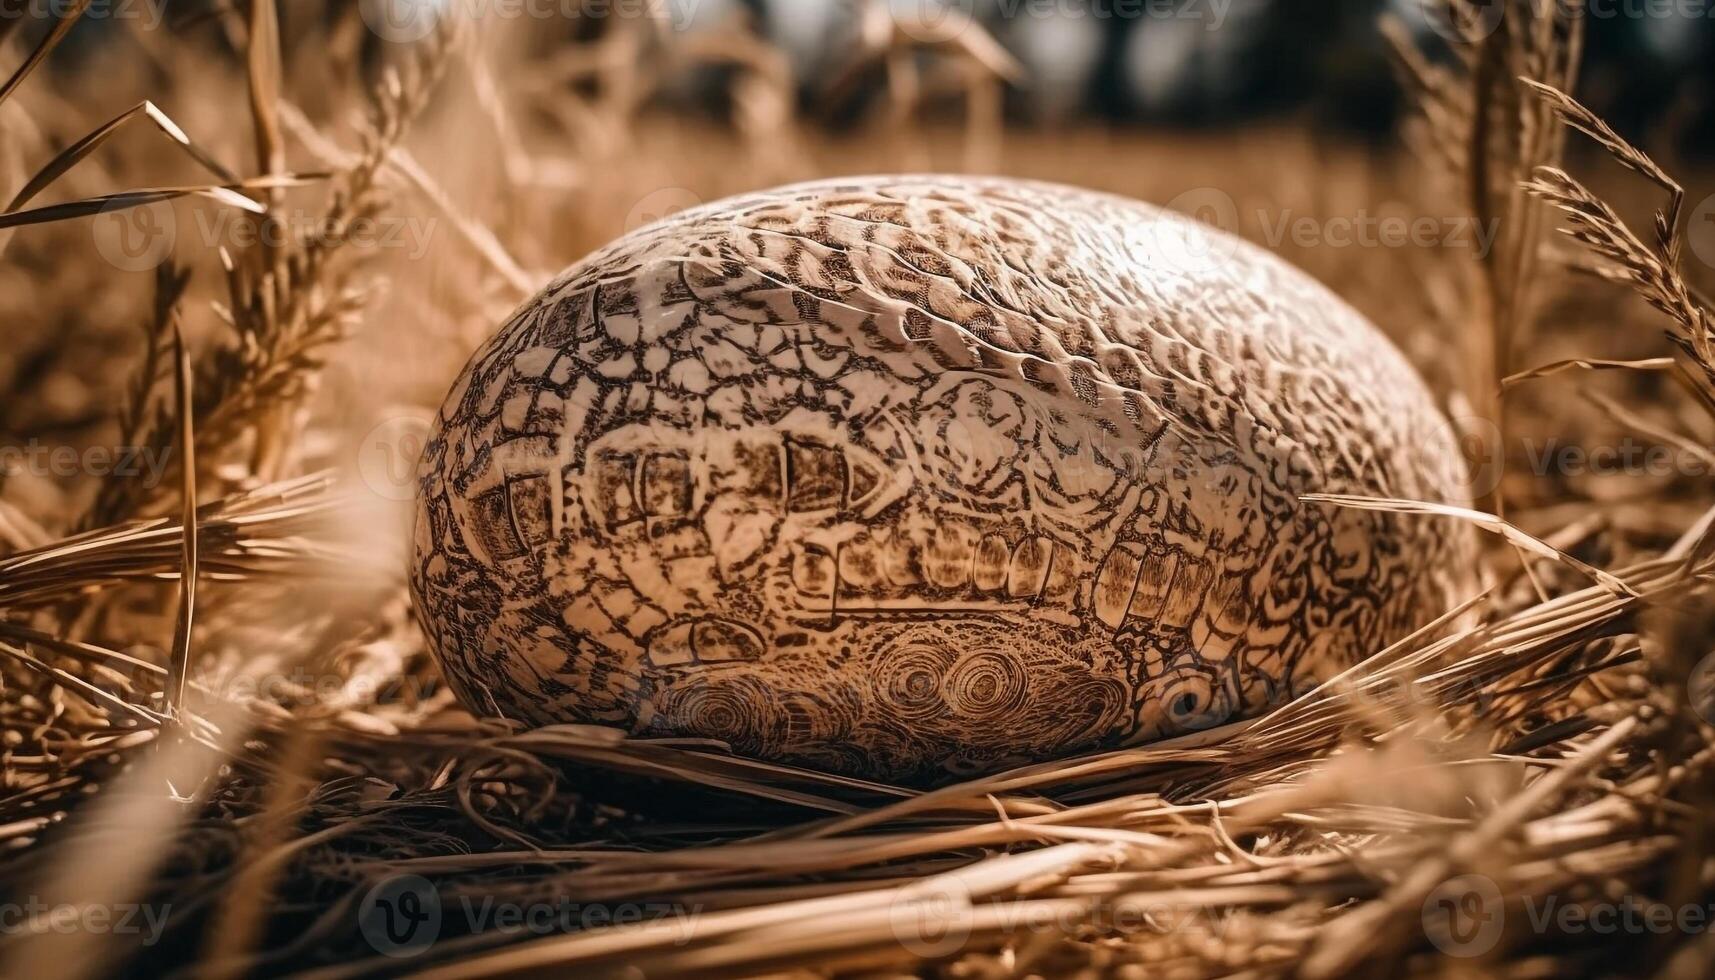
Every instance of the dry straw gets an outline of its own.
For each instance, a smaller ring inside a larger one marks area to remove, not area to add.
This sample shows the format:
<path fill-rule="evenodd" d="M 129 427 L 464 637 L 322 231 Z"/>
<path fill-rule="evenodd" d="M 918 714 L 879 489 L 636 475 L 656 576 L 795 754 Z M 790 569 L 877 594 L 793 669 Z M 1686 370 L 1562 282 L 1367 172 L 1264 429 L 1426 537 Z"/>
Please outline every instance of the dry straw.
<path fill-rule="evenodd" d="M 393 575 L 376 575 L 336 476 L 299 474 L 319 461 L 316 387 L 352 335 L 436 322 L 463 349 L 525 291 L 554 253 L 530 238 L 533 194 L 561 193 L 597 206 L 596 176 L 659 138 L 651 101 L 678 65 L 733 68 L 742 144 L 785 171 L 815 166 L 782 56 L 737 27 L 684 44 L 654 24 L 592 23 L 583 43 L 543 53 L 444 27 L 409 51 L 369 51 L 353 10 L 301 12 L 362 83 L 364 113 L 349 132 L 321 94 L 290 85 L 297 63 L 270 1 L 214 14 L 235 50 L 252 119 L 245 142 L 203 145 L 151 101 L 65 142 L 0 214 L 14 257 L 69 219 L 108 208 L 200 194 L 264 223 L 316 193 L 320 231 L 220 254 L 215 285 L 164 264 L 126 322 L 144 325 L 131 371 L 104 394 L 123 442 L 169 453 L 171 478 L 152 485 L 111 477 L 56 510 L 0 500 L 0 712 L 6 737 L 0 819 L 6 893 L 53 906 L 170 909 L 158 942 L 63 932 L 38 918 L 0 938 L 0 974 L 90 976 L 123 965 L 198 977 L 303 971 L 338 978 L 420 969 L 438 977 L 526 974 L 661 976 L 899 972 L 953 975 L 1306 976 L 1471 970 L 1522 977 L 1601 971 L 1707 976 L 1715 949 L 1702 935 L 1606 935 L 1531 924 L 1541 902 L 1709 902 L 1712 727 L 1690 709 L 1695 665 L 1710 652 L 1715 523 L 1706 475 L 1609 505 L 1570 490 L 1538 507 L 1509 502 L 1509 479 L 1475 510 L 1428 502 L 1317 498 L 1306 506 L 1387 507 L 1470 521 L 1492 533 L 1490 590 L 1267 715 L 1172 740 L 1057 760 L 923 793 L 754 762 L 703 741 L 640 739 L 590 725 L 524 731 L 464 715 L 439 685 Z M 1715 401 L 1710 308 L 1685 274 L 1684 189 L 1571 96 L 1583 29 L 1572 6 L 1514 1 L 1485 33 L 1479 4 L 1449 0 L 1447 22 L 1470 29 L 1439 59 L 1390 28 L 1404 79 L 1420 111 L 1411 133 L 1434 205 L 1498 221 L 1505 234 L 1490 255 L 1441 254 L 1417 268 L 1446 336 L 1460 338 L 1464 398 L 1493 412 L 1542 384 L 1633 378 L 1632 397 L 1592 394 L 1603 420 L 1694 449 Z M 966 149 L 977 164 L 1000 140 L 998 86 L 1014 69 L 974 21 L 906 30 L 873 4 L 850 78 L 880 66 L 893 139 L 914 125 L 920 48 L 951 59 L 969 83 Z M 452 288 L 375 300 L 381 275 L 349 254 L 343 229 L 405 203 L 426 204 L 453 226 Z M 31 208 L 31 202 L 102 158 L 138 120 L 214 181 L 102 193 Z M 1670 350 L 1610 349 L 1612 327 L 1551 344 L 1553 296 L 1619 284 L 1648 304 L 1617 315 L 1668 337 Z M 404 145 L 414 125 L 434 129 L 463 103 L 457 124 L 503 137 L 490 163 L 520 196 L 485 202 L 480 167 L 455 184 Z M 1643 236 L 1568 168 L 1567 126 L 1667 196 Z M 404 881 L 444 910 L 438 941 L 406 960 L 362 924 L 376 888 Z M 654 921 L 523 934 L 453 914 L 496 904 L 643 914 Z M 1448 881 L 1486 882 L 1482 945 L 1438 933 Z M 36 41 L 0 94 L 12 96 L 84 10 L 80 4 Z M 1550 217 L 1594 259 L 1564 269 L 1547 248 Z M 1505 432 L 1543 424 L 1526 403 L 1508 410 Z M 1506 586 L 1522 561 L 1531 590 Z M 253 167 L 221 164 L 237 144 Z"/>

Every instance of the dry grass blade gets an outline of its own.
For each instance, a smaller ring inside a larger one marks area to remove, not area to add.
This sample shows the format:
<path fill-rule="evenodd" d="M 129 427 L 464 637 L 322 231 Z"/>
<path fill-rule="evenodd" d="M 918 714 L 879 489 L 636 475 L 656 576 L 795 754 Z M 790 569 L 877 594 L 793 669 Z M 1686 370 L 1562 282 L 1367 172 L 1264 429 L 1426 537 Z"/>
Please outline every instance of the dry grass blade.
<path fill-rule="evenodd" d="M 946 45 L 961 51 L 996 77 L 1012 82 L 1019 82 L 1025 74 L 1022 66 L 973 15 L 955 6 L 930 14 L 919 11 L 890 11 L 889 16 L 898 20 L 910 20 L 909 29 L 910 36 L 932 46 Z"/>
<path fill-rule="evenodd" d="M 1387 13 L 1380 20 L 1380 29 L 1402 88 L 1411 96 L 1411 103 L 1422 116 L 1423 125 L 1407 128 L 1404 138 L 1421 159 L 1436 161 L 1438 165 L 1428 171 L 1433 175 L 1456 175 L 1461 173 L 1467 161 L 1458 149 L 1464 141 L 1462 134 L 1470 127 L 1470 98 L 1459 90 L 1456 79 L 1446 67 L 1432 62 L 1419 48 L 1410 28 L 1397 16 Z"/>
<path fill-rule="evenodd" d="M 262 213 L 266 208 L 238 191 L 301 186 L 325 179 L 327 175 L 314 173 L 245 179 L 225 184 L 139 189 L 0 214 L 0 230 L 60 221 L 133 208 L 190 196 L 206 197 L 218 203 L 254 213 Z"/>
<path fill-rule="evenodd" d="M 446 192 L 406 149 L 395 146 L 388 155 L 388 163 L 443 214 L 466 243 L 494 269 L 521 298 L 533 294 L 548 278 L 547 274 L 526 272 L 508 252 L 491 231 L 464 214 Z"/>
<path fill-rule="evenodd" d="M 156 268 L 152 312 L 142 325 L 143 354 L 125 394 L 125 402 L 119 413 L 119 445 L 139 446 L 146 424 L 152 420 L 157 428 L 164 427 L 163 418 L 170 410 L 170 403 L 156 401 L 155 392 L 165 373 L 170 373 L 170 351 L 174 324 L 190 280 L 190 272 L 171 262 L 165 262 Z M 86 530 L 117 522 L 133 515 L 138 500 L 149 491 L 139 479 L 111 479 L 103 482 L 94 500 L 76 525 L 76 530 Z"/>
<path fill-rule="evenodd" d="M 904 915 L 926 914 L 940 919 L 921 923 L 928 935 L 938 935 L 971 913 L 971 903 L 1037 887 L 1085 869 L 1111 867 L 1123 860 L 1123 850 L 1115 845 L 1067 843 L 1022 854 L 1002 856 L 901 886 L 832 896 L 828 898 L 703 915 L 692 921 L 688 948 L 684 922 L 668 921 L 630 930 L 615 930 L 538 941 L 452 963 L 422 974 L 440 980 L 489 976 L 522 976 L 639 962 L 639 958 L 660 958 L 649 974 L 678 976 L 721 967 L 755 967 L 782 953 L 800 955 L 897 944 Z M 667 953 L 661 937 L 672 933 L 677 950 Z"/>
<path fill-rule="evenodd" d="M 1307 668 L 1235 721 L 1067 755 L 923 792 L 747 759 L 716 739 L 649 738 L 591 724 L 525 728 L 460 710 L 417 628 L 390 549 L 411 533 L 378 516 L 375 487 L 276 476 L 349 458 L 374 394 L 416 404 L 440 386 L 401 367 L 399 338 L 338 347 L 358 329 L 422 324 L 407 353 L 486 331 L 508 294 L 534 288 L 534 263 L 601 244 L 649 180 L 705 197 L 823 171 L 825 158 L 882 167 L 957 150 L 950 100 L 965 99 L 965 150 L 999 133 L 1008 59 L 979 22 L 895 16 L 880 0 L 864 5 L 857 98 L 875 90 L 893 128 L 881 149 L 801 125 L 789 53 L 754 32 L 716 28 L 593 19 L 590 41 L 486 38 L 502 74 L 471 58 L 470 91 L 432 102 L 460 17 L 419 45 L 381 44 L 351 4 L 320 19 L 264 0 L 212 14 L 228 46 L 183 47 L 167 31 L 139 32 L 152 83 L 173 84 L 179 54 L 218 56 L 224 95 L 247 83 L 251 120 L 199 147 L 147 103 L 63 148 L 36 132 L 37 174 L 0 143 L 0 180 L 72 198 L 127 184 L 84 180 L 133 142 L 112 137 L 143 120 L 173 140 L 141 139 L 172 166 L 214 148 L 263 172 L 219 187 L 273 205 L 291 148 L 330 173 L 315 231 L 275 210 L 237 227 L 283 232 L 262 247 L 225 247 L 213 304 L 168 265 L 137 316 L 145 335 L 134 373 L 97 388 L 105 363 L 63 387 L 119 410 L 119 442 L 170 454 L 152 479 L 64 480 L 65 508 L 41 508 L 9 485 L 0 513 L 0 581 L 0 849 L 6 889 L 79 906 L 135 901 L 171 911 L 150 947 L 0 928 L 0 974 L 234 975 L 559 972 L 661 975 L 1238 976 L 1445 972 L 1417 916 L 1445 874 L 1487 873 L 1509 903 L 1638 894 L 1693 904 L 1707 892 L 1705 815 L 1715 802 L 1715 747 L 1687 689 L 1715 623 L 1668 629 L 1655 617 L 1698 615 L 1715 585 L 1715 514 L 1707 481 L 1507 477 L 1516 513 L 1331 495 L 1311 500 L 1479 523 L 1505 542 L 1483 551 L 1484 590 L 1360 661 Z M 1709 303 L 1684 279 L 1666 207 L 1655 236 L 1632 234 L 1602 197 L 1559 168 L 1567 131 L 1612 135 L 1560 92 L 1571 92 L 1582 23 L 1528 0 L 1504 0 L 1495 32 L 1480 0 L 1423 0 L 1449 50 L 1421 51 L 1397 24 L 1387 31 L 1406 88 L 1421 105 L 1409 135 L 1426 179 L 1381 168 L 1319 172 L 1313 183 L 1343 197 L 1372 174 L 1434 216 L 1498 220 L 1490 254 L 1426 248 L 1402 281 L 1371 274 L 1382 249 L 1338 256 L 1391 294 L 1329 284 L 1417 340 L 1441 326 L 1476 343 L 1431 380 L 1467 374 L 1469 402 L 1532 378 L 1591 371 L 1675 369 L 1715 404 Z M 1677 352 L 1563 358 L 1600 329 L 1649 326 L 1634 304 L 1583 305 L 1583 292 L 1540 302 L 1569 262 L 1537 262 L 1537 218 L 1561 211 L 1589 252 L 1578 260 L 1667 310 Z M 1550 930 L 1477 966 L 1519 976 L 1653 970 L 1652 949 Z M 994 169 L 1054 167 L 1059 178 L 1123 189 L 1106 156 L 1131 138 L 1010 126 Z M 426 878 L 454 926 L 409 962 L 376 953 L 372 888 L 402 874 Z M 1636 377 L 1625 402 L 1592 396 L 1593 413 L 1690 453 L 1708 425 L 1667 378 Z M 350 229 L 389 218 L 390 196 L 423 196 L 463 240 L 423 264 L 358 248 Z M 667 910 L 659 922 L 561 921 L 550 938 L 505 929 L 483 909 L 562 910 L 569 900 L 585 910 Z M 729 113 L 684 125 L 675 114 L 682 79 L 726 78 Z M 1507 405 L 1514 433 L 1576 428 L 1523 391 Z M 102 275 L 97 290 L 40 308 L 44 322 L 77 324 L 112 302 Z M 77 107 L 42 87 L 4 107 L 23 124 Z M 56 275 L 53 228 L 12 243 Z M 719 168 L 688 157 L 683 131 L 717 140 Z M 1543 587 L 1537 601 L 1505 562 L 1513 548 Z M 387 308 L 369 303 L 383 271 L 404 283 Z M 525 149 L 557 140 L 569 149 L 548 168 Z M 173 333 L 179 316 L 200 347 L 193 365 Z M 1365 591 L 1370 568 L 1350 568 L 1334 586 Z M 939 959 L 907 941 L 953 939 Z M 1653 181 L 1653 161 L 1616 144 Z M 186 90 L 148 92 L 177 107 Z"/>
<path fill-rule="evenodd" d="M 1564 553 L 1497 516 L 1474 509 L 1441 503 L 1335 494 L 1304 494 L 1299 498 L 1306 501 L 1330 503 L 1355 509 L 1446 517 L 1467 522 L 1498 535 L 1514 546 L 1542 558 L 1561 563 L 1576 569 L 1620 596 L 1636 597 L 1637 593 L 1623 581 L 1611 574 Z"/>
<path fill-rule="evenodd" d="M 278 110 L 281 94 L 282 59 L 280 49 L 278 14 L 273 0 L 250 0 L 246 52 L 248 91 L 252 118 L 256 160 L 262 175 L 278 175 L 286 172 L 286 157 Z M 275 235 L 266 235 L 258 244 L 264 262 L 273 266 L 279 258 Z M 270 213 L 278 212 L 284 198 L 279 187 L 267 189 L 264 195 Z M 276 220 L 270 216 L 263 221 Z"/>
<path fill-rule="evenodd" d="M 273 484 L 209 504 L 198 514 L 199 555 L 204 576 L 229 580 L 272 575 L 324 575 L 356 562 L 356 557 L 318 542 L 312 536 L 338 508 L 341 499 L 327 474 L 317 474 Z M 176 520 L 158 517 L 90 531 L 0 559 L 0 609 L 30 608 L 87 595 L 119 582 L 176 581 L 182 568 L 182 529 Z"/>
<path fill-rule="evenodd" d="M 1598 371 L 1610 370 L 1664 371 L 1673 369 L 1676 362 L 1670 357 L 1633 360 L 1616 360 L 1579 358 L 1556 361 L 1510 375 L 1503 380 L 1503 387 L 1511 387 L 1526 381 L 1547 377 L 1574 370 Z"/>
<path fill-rule="evenodd" d="M 75 834 L 66 839 L 64 860 L 37 870 L 26 886 L 32 894 L 81 907 L 130 907 L 149 895 L 151 877 L 174 853 L 168 848 L 139 846 L 140 841 L 169 841 L 182 829 L 187 815 L 198 805 L 220 766 L 229 760 L 228 750 L 239 742 L 246 729 L 227 715 L 216 715 L 212 739 L 182 738 L 138 757 L 134 766 L 116 774 L 81 814 Z M 123 956 L 126 948 L 120 942 L 92 943 L 76 931 L 42 929 L 33 943 L 16 943 L 0 948 L 0 975 L 75 978 L 111 975 L 114 960 Z M 131 756 L 156 744 L 156 732 L 135 735 L 124 749 Z M 166 790 L 168 786 L 197 788 L 185 797 Z"/>
<path fill-rule="evenodd" d="M 184 344 L 182 332 L 174 325 L 174 387 L 176 398 L 181 466 L 181 571 L 179 579 L 177 612 L 169 661 L 169 679 L 167 709 L 168 717 L 177 717 L 184 704 L 184 694 L 190 671 L 190 653 L 199 559 L 195 434 L 192 377 L 189 356 Z"/>
<path fill-rule="evenodd" d="M 280 771 L 269 788 L 261 810 L 259 827 L 233 888 L 237 898 L 219 909 L 215 925 L 209 930 L 201 977 L 216 980 L 243 977 L 241 970 L 223 970 L 219 964 L 238 961 L 255 945 L 266 922 L 268 909 L 277 898 L 278 879 L 286 869 L 286 863 L 266 860 L 266 856 L 290 840 L 307 807 L 307 796 L 317 783 L 321 737 L 317 730 L 306 726 L 293 730 L 286 739 Z"/>
<path fill-rule="evenodd" d="M 625 740 L 618 731 L 571 725 L 545 727 L 495 741 L 497 749 L 521 749 L 537 756 L 599 764 L 605 768 L 717 788 L 742 795 L 831 813 L 850 814 L 856 809 L 836 796 L 840 793 L 855 794 L 872 800 L 910 796 L 912 792 L 894 787 L 728 755 L 703 752 L 657 743 Z M 818 794 L 802 787 L 815 787 L 824 791 Z"/>
<path fill-rule="evenodd" d="M 1715 471 L 1715 453 L 1695 440 L 1672 430 L 1652 423 L 1613 399 L 1596 391 L 1586 391 L 1585 397 L 1608 417 L 1623 426 L 1674 448 L 1698 461 L 1706 471 Z"/>
<path fill-rule="evenodd" d="M 71 640 L 15 623 L 0 621 L 0 634 L 25 645 L 33 644 L 87 663 L 109 666 L 125 676 L 138 674 L 164 679 L 168 671 L 153 662 L 93 644 Z"/>
<path fill-rule="evenodd" d="M 1675 364 L 1682 378 L 1710 412 L 1715 415 L 1715 321 L 1706 301 L 1681 275 L 1683 188 L 1641 151 L 1624 140 L 1566 93 L 1540 85 L 1537 92 L 1570 124 L 1593 137 L 1619 163 L 1643 175 L 1669 193 L 1669 206 L 1655 213 L 1655 245 L 1653 249 L 1638 239 L 1610 206 L 1572 176 L 1555 168 L 1538 168 L 1525 190 L 1552 203 L 1572 220 L 1565 233 L 1611 265 L 1599 269 L 1602 277 L 1624 284 L 1675 321 L 1681 330 L 1670 338 L 1685 352 L 1686 362 Z"/>
<path fill-rule="evenodd" d="M 225 184 L 237 183 L 239 178 L 215 159 L 213 155 L 203 150 L 165 113 L 152 102 L 145 100 L 92 131 L 62 151 L 36 173 L 12 199 L 4 210 L 8 213 L 15 212 L 77 164 L 102 146 L 128 122 L 139 117 L 145 118 L 194 160 Z"/>
<path fill-rule="evenodd" d="M 1582 11 L 1577 6 L 1514 0 L 1485 5 L 1463 0 L 1424 0 L 1423 14 L 1437 22 L 1456 59 L 1451 66 L 1426 54 L 1410 31 L 1396 19 L 1385 20 L 1383 28 L 1399 78 L 1414 97 L 1419 118 L 1407 129 L 1407 139 L 1422 158 L 1426 184 L 1441 191 L 1440 199 L 1458 194 L 1475 223 L 1494 235 L 1494 244 L 1468 263 L 1459 258 L 1439 263 L 1461 297 L 1444 318 L 1461 338 L 1465 389 L 1478 413 L 1506 435 L 1507 421 L 1502 379 L 1513 373 L 1512 361 L 1533 330 L 1542 207 L 1519 187 L 1535 167 L 1558 165 L 1563 146 L 1562 130 L 1552 112 L 1531 97 L 1518 76 L 1536 73 L 1569 88 L 1575 77 L 1583 29 Z M 1504 515 L 1503 479 L 1482 496 L 1477 505 Z"/>
<path fill-rule="evenodd" d="M 1653 159 L 1617 134 L 1603 121 L 1575 99 L 1559 88 L 1528 78 L 1521 78 L 1523 82 L 1551 107 L 1562 121 L 1595 140 L 1620 164 L 1646 177 L 1669 193 L 1670 201 L 1667 208 L 1656 213 L 1656 230 L 1658 244 L 1670 263 L 1678 260 L 1678 229 L 1681 221 L 1685 194 L 1683 188 L 1655 163 Z"/>
<path fill-rule="evenodd" d="M 73 0 L 74 6 L 60 10 L 56 23 L 0 88 L 0 104 L 4 103 L 31 73 L 37 68 L 80 20 L 93 0 Z"/>
<path fill-rule="evenodd" d="M 110 693 L 103 688 L 63 669 L 49 665 L 24 650 L 0 640 L 0 654 L 4 654 L 26 668 L 41 674 L 63 689 L 73 691 L 93 705 L 111 710 L 128 716 L 137 721 L 153 724 L 160 721 L 162 717 L 143 707 L 132 704 Z"/>
<path fill-rule="evenodd" d="M 405 147 L 393 147 L 387 158 L 388 169 L 402 177 L 442 213 L 471 248 L 522 297 L 531 294 L 547 279 L 547 275 L 527 273 L 491 230 L 463 212 L 451 196 Z M 359 165 L 355 157 L 342 151 L 318 131 L 300 109 L 291 103 L 283 101 L 279 105 L 280 117 L 285 126 L 325 166 L 349 169 Z"/>
<path fill-rule="evenodd" d="M 312 386 L 330 349 L 354 330 L 370 295 L 353 283 L 353 269 L 336 264 L 356 228 L 377 218 L 385 201 L 378 180 L 393 147 L 426 104 L 460 39 L 455 17 L 450 30 L 436 31 L 402 75 L 389 69 L 371 93 L 371 119 L 363 134 L 364 145 L 352 166 L 334 175 L 329 204 L 315 231 L 286 242 L 273 263 L 250 262 L 223 249 L 220 256 L 227 273 L 228 303 L 219 310 L 235 333 L 235 342 L 204 359 L 205 370 L 199 377 L 199 427 L 210 462 L 244 454 L 244 468 L 261 479 L 275 479 L 284 472 L 287 448 L 292 440 L 290 415 Z M 167 434 L 157 431 L 149 441 L 157 445 Z"/>
<path fill-rule="evenodd" d="M 1505 839 L 1518 833 L 1532 814 L 1557 798 L 1576 780 L 1603 761 L 1631 734 L 1638 720 L 1627 717 L 1592 741 L 1574 760 L 1534 783 L 1527 791 L 1512 798 L 1471 831 L 1459 837 L 1445 854 L 1422 860 L 1378 902 L 1370 903 L 1326 930 L 1302 965 L 1303 974 L 1310 977 L 1334 977 L 1349 974 L 1378 941 L 1393 946 L 1408 920 L 1420 920 L 1424 901 L 1432 891 L 1458 869 L 1469 867 L 1500 846 Z"/>
<path fill-rule="evenodd" d="M 1683 339 L 1693 346 L 1695 356 L 1708 363 L 1715 354 L 1710 345 L 1710 313 L 1698 301 L 1666 253 L 1673 251 L 1668 244 L 1659 245 L 1664 254 L 1657 253 L 1630 232 L 1613 208 L 1568 174 L 1552 167 L 1540 169 L 1526 186 L 1530 192 L 1550 202 L 1572 220 L 1565 234 L 1626 271 L 1629 286 L 1654 306 L 1674 319 L 1684 330 Z"/>
<path fill-rule="evenodd" d="M 250 102 L 255 128 L 256 155 L 258 164 L 264 174 L 279 174 L 285 171 L 284 146 L 278 114 L 282 72 L 278 18 L 273 0 L 249 0 L 249 36 L 247 40 L 247 72 Z"/>

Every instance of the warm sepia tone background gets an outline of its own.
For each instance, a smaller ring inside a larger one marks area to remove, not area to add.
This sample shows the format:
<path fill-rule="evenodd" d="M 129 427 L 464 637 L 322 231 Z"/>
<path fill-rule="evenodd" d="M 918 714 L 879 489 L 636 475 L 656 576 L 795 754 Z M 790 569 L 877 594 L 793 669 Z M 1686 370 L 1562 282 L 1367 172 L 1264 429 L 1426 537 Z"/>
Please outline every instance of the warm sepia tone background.
<path fill-rule="evenodd" d="M 400 973 L 420 967 L 663 976 L 878 970 L 979 977 L 1033 975 L 1708 974 L 1715 951 L 1701 928 L 1598 930 L 1540 914 L 1541 905 L 1708 907 L 1715 679 L 1708 597 L 1715 405 L 1715 5 L 1695 0 L 423 0 L 0 0 L 0 151 L 0 640 L 0 975 Z M 1288 257 L 1370 315 L 1426 375 L 1468 450 L 1482 526 L 1489 597 L 1429 636 L 1274 714 L 1169 746 L 1067 760 L 926 797 L 735 760 L 717 746 L 650 743 L 587 727 L 522 734 L 473 719 L 451 700 L 412 620 L 403 584 L 405 527 L 426 421 L 472 349 L 552 273 L 654 217 L 732 193 L 816 176 L 916 170 L 1018 174 L 1115 191 L 1192 213 Z M 671 930 L 501 929 L 457 911 L 473 900 L 664 919 Z M 195 604 L 180 590 L 186 497 L 201 506 Z M 402 946 L 375 916 L 438 907 L 435 931 Z M 93 924 L 125 908 L 161 916 L 145 930 Z M 1585 108 L 1528 87 L 1521 74 L 1572 91 Z"/>

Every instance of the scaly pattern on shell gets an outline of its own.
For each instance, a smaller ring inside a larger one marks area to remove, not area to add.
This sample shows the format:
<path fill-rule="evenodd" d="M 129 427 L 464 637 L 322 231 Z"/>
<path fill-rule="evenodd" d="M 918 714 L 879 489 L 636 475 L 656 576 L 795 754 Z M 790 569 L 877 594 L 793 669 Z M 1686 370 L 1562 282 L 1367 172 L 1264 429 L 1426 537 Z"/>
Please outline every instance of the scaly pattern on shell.
<path fill-rule="evenodd" d="M 1193 221 L 1137 202 L 1059 186 L 1003 179 L 903 177 L 824 181 L 723 200 L 642 228 L 569 268 L 476 352 L 448 396 L 425 454 L 411 581 L 423 622 L 456 693 L 477 711 L 541 723 L 577 721 L 724 740 L 740 752 L 863 776 L 919 782 L 1205 728 L 1257 710 L 1391 642 L 1446 608 L 1469 556 L 1465 533 L 1444 521 L 1302 503 L 1303 492 L 1339 492 L 1460 502 L 1461 466 L 1446 424 L 1408 363 L 1369 323 L 1322 287 L 1275 257 Z"/>

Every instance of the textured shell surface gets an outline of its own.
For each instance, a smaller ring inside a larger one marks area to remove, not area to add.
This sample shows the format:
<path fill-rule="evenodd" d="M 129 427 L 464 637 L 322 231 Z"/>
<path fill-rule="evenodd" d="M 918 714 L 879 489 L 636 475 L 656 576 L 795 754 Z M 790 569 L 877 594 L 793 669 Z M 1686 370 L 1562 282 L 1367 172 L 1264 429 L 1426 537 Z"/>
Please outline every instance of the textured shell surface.
<path fill-rule="evenodd" d="M 520 309 L 474 356 L 450 390 L 425 452 L 410 577 L 421 620 L 455 693 L 477 712 L 534 723 L 598 722 L 640 734 L 712 737 L 747 755 L 895 782 L 928 782 L 1203 729 L 1258 712 L 1405 635 L 1458 599 L 1472 544 L 1462 527 L 1434 518 L 1340 508 L 1299 499 L 1318 491 L 1463 503 L 1463 468 L 1447 424 L 1412 367 L 1372 325 L 1319 284 L 1274 256 L 1191 219 L 1123 198 L 1049 184 L 997 178 L 914 176 L 828 180 L 725 199 L 641 228 L 575 264 Z"/>

